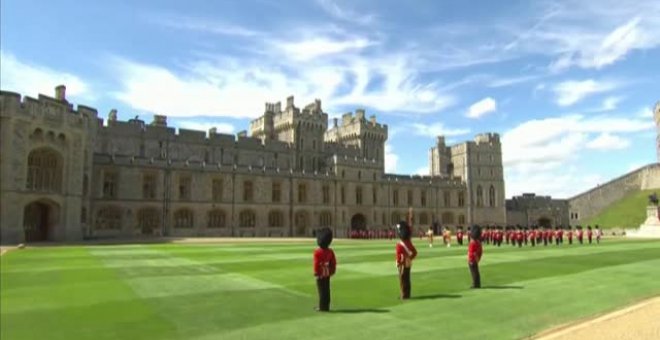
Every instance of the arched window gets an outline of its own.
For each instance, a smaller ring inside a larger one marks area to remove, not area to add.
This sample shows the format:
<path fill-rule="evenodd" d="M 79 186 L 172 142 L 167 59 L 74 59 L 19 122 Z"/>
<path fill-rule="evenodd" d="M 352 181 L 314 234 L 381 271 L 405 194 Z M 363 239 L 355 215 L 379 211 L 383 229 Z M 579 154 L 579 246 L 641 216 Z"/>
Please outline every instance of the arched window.
<path fill-rule="evenodd" d="M 449 212 L 446 212 L 442 214 L 441 219 L 441 223 L 444 224 L 454 224 L 454 217 L 453 213 Z"/>
<path fill-rule="evenodd" d="M 240 212 L 239 217 L 239 227 L 244 228 L 251 228 L 255 226 L 256 222 L 256 217 L 254 212 L 249 210 L 245 210 Z"/>
<path fill-rule="evenodd" d="M 330 212 L 326 211 L 325 211 L 321 213 L 319 219 L 319 226 L 322 227 L 330 227 L 332 223 L 332 215 Z"/>
<path fill-rule="evenodd" d="M 183 208 L 178 210 L 174 214 L 174 228 L 193 228 L 194 224 L 194 216 L 192 210 Z"/>
<path fill-rule="evenodd" d="M 465 193 L 462 191 L 461 190 L 458 194 L 458 206 L 460 207 L 464 207 L 465 205 Z"/>
<path fill-rule="evenodd" d="M 251 202 L 253 199 L 253 183 L 250 181 L 244 181 L 243 186 L 243 201 L 247 202 Z"/>
<path fill-rule="evenodd" d="M 97 213 L 95 223 L 95 229 L 100 230 L 119 230 L 121 227 L 121 219 L 122 215 L 120 207 L 111 206 L 101 208 Z"/>
<path fill-rule="evenodd" d="M 300 183 L 298 186 L 298 202 L 301 203 L 306 203 L 307 199 L 307 197 L 306 192 L 307 192 L 305 183 Z"/>
<path fill-rule="evenodd" d="M 82 191 L 83 196 L 87 196 L 88 194 L 88 189 L 89 185 L 88 180 L 88 176 L 85 174 L 83 177 L 83 187 Z"/>
<path fill-rule="evenodd" d="M 465 215 L 462 215 L 462 214 L 458 216 L 458 222 L 460 225 L 464 225 L 466 222 Z"/>
<path fill-rule="evenodd" d="M 208 212 L 208 222 L 207 227 L 210 228 L 224 228 L 226 225 L 226 217 L 224 211 L 223 211 L 219 209 L 215 209 Z"/>
<path fill-rule="evenodd" d="M 476 203 L 477 207 L 482 207 L 483 205 L 484 200 L 483 199 L 483 190 L 481 186 L 478 186 L 477 188 L 476 199 L 477 199 Z"/>
<path fill-rule="evenodd" d="M 269 226 L 274 228 L 281 227 L 284 225 L 284 218 L 282 212 L 280 211 L 274 210 L 276 211 L 271 211 L 268 216 L 268 220 Z"/>
<path fill-rule="evenodd" d="M 423 212 L 419 214 L 419 222 L 421 225 L 425 225 L 429 223 L 428 218 L 428 217 L 427 213 Z"/>
<path fill-rule="evenodd" d="M 356 187 L 356 203 L 357 205 L 361 205 L 363 200 L 362 197 L 362 187 L 358 187 L 360 186 Z"/>
<path fill-rule="evenodd" d="M 28 156 L 28 169 L 26 187 L 29 190 L 49 192 L 60 192 L 62 185 L 62 164 L 61 157 L 53 150 L 47 148 L 43 148 L 32 151 Z"/>
<path fill-rule="evenodd" d="M 495 193 L 495 189 L 493 185 L 491 185 L 489 191 L 489 206 L 491 207 L 495 207 L 496 205 Z"/>
<path fill-rule="evenodd" d="M 160 215 L 161 213 L 158 209 L 149 207 L 150 208 L 141 208 L 137 213 L 137 226 L 143 234 L 151 234 L 156 230 L 161 227 Z"/>

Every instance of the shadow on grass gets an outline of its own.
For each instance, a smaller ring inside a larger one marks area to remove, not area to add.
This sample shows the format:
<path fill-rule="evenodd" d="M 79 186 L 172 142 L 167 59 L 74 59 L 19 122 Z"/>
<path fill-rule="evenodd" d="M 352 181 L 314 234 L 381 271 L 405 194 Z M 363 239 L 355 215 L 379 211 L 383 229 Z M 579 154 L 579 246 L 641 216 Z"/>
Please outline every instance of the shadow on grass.
<path fill-rule="evenodd" d="M 342 313 L 347 314 L 368 313 L 387 313 L 390 311 L 386 309 L 366 308 L 358 308 L 350 309 L 352 308 L 348 308 L 346 309 L 332 309 L 331 308 L 330 313 Z"/>
<path fill-rule="evenodd" d="M 488 286 L 482 286 L 481 289 L 523 289 L 524 287 L 525 286 L 513 285 L 490 285 Z"/>
<path fill-rule="evenodd" d="M 414 296 L 409 299 L 414 300 L 420 300 L 439 299 L 450 299 L 461 298 L 462 296 L 463 295 L 449 294 L 434 294 L 432 295 Z"/>

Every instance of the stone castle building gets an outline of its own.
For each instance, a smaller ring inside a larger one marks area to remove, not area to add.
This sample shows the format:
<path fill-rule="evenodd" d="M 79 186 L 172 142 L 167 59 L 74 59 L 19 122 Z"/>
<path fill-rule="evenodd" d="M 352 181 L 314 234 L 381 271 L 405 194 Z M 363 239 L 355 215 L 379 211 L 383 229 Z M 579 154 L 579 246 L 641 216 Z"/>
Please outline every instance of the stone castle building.
<path fill-rule="evenodd" d="M 507 225 L 538 226 L 547 227 L 562 226 L 566 227 L 570 224 L 569 215 L 569 201 L 565 199 L 554 199 L 549 196 L 539 196 L 533 193 L 525 193 L 520 196 L 516 196 L 506 200 Z"/>
<path fill-rule="evenodd" d="M 2 243 L 46 240 L 71 241 L 97 237 L 127 237 L 139 235 L 189 236 L 311 236 L 317 227 L 332 227 L 338 237 L 345 237 L 351 229 L 387 228 L 403 218 L 412 206 L 415 225 L 425 228 L 433 222 L 449 225 L 476 223 L 502 223 L 506 222 L 501 147 L 498 134 L 483 134 L 470 141 L 448 147 L 440 136 L 429 154 L 430 176 L 386 175 L 384 163 L 388 127 L 377 122 L 374 116 L 367 118 L 364 110 L 345 114 L 328 126 L 328 114 L 323 111 L 320 100 L 300 108 L 295 106 L 293 96 L 284 103 L 266 103 L 264 114 L 250 123 L 249 131 L 236 135 L 173 128 L 168 126 L 166 116 L 156 115 L 150 124 L 136 118 L 120 122 L 114 109 L 105 121 L 99 118 L 96 109 L 81 105 L 75 106 L 67 101 L 64 86 L 57 86 L 54 98 L 40 94 L 37 99 L 10 92 L 0 91 L 0 146 L 1 194 L 0 215 Z"/>

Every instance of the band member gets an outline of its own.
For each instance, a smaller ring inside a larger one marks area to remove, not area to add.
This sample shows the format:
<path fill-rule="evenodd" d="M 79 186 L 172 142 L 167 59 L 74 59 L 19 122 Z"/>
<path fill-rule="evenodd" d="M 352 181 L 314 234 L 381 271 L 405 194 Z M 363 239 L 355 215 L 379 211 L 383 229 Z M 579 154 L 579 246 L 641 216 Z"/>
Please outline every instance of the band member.
<path fill-rule="evenodd" d="M 396 226 L 400 241 L 396 246 L 396 265 L 399 273 L 400 289 L 400 299 L 409 299 L 411 295 L 411 268 L 413 259 L 417 256 L 417 251 L 411 241 L 411 229 L 407 222 L 402 221 Z"/>
<path fill-rule="evenodd" d="M 583 244 L 583 233 L 582 226 L 577 226 L 577 239 L 580 244 Z"/>
<path fill-rule="evenodd" d="M 475 289 L 481 287 L 479 268 L 478 264 L 482 256 L 481 233 L 480 227 L 475 225 L 471 229 L 471 240 L 468 249 L 468 263 L 470 271 L 472 278 L 472 284 L 471 288 Z"/>
<path fill-rule="evenodd" d="M 600 229 L 598 225 L 595 226 L 596 238 L 597 244 L 599 244 L 602 236 L 603 234 L 602 230 Z"/>
<path fill-rule="evenodd" d="M 593 232 L 591 226 L 588 226 L 587 229 L 587 236 L 589 244 L 593 244 L 592 243 Z"/>
<path fill-rule="evenodd" d="M 445 227 L 444 235 L 445 243 L 446 243 L 446 247 L 451 247 L 451 230 L 449 227 Z"/>
<path fill-rule="evenodd" d="M 433 242 L 434 232 L 432 226 L 429 226 L 429 228 L 427 232 L 427 236 L 429 244 L 429 247 L 433 248 Z"/>
<path fill-rule="evenodd" d="M 463 244 L 463 239 L 464 235 L 463 232 L 463 228 L 464 227 L 460 226 L 457 228 L 457 232 L 456 237 L 458 245 L 462 246 Z"/>
<path fill-rule="evenodd" d="M 567 234 L 569 245 L 572 245 L 573 241 L 573 231 L 572 226 L 569 225 L 567 230 Z"/>
<path fill-rule="evenodd" d="M 329 311 L 330 301 L 331 301 L 330 288 L 330 277 L 335 274 L 336 268 L 336 259 L 333 250 L 329 248 L 333 237 L 331 229 L 326 227 L 317 232 L 317 243 L 319 247 L 314 252 L 313 258 L 314 262 L 314 274 L 316 278 L 318 294 L 319 296 L 319 304 L 316 310 L 318 311 L 325 312 Z"/>

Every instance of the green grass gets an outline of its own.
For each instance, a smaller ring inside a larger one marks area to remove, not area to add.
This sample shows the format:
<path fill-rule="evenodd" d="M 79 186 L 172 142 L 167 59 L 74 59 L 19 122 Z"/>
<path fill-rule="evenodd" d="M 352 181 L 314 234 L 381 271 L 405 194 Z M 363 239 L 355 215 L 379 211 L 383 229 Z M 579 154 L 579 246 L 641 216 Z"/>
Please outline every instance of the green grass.
<path fill-rule="evenodd" d="M 631 194 L 603 209 L 601 213 L 585 221 L 582 225 L 598 225 L 602 228 L 638 228 L 646 219 L 646 207 L 648 204 L 648 196 L 658 190 L 643 190 Z"/>
<path fill-rule="evenodd" d="M 0 339 L 314 339 L 407 338 L 508 339 L 523 338 L 553 326 L 618 308 L 652 296 L 660 295 L 660 241 L 638 241 L 606 239 L 601 245 L 530 247 L 517 248 L 485 246 L 481 268 L 484 290 L 470 290 L 465 247 L 428 248 L 423 241 L 415 240 L 420 253 L 412 268 L 413 299 L 405 302 L 398 301 L 398 285 L 394 260 L 394 241 L 356 241 L 336 240 L 333 244 L 339 263 L 337 274 L 331 281 L 333 312 L 326 314 L 312 312 L 317 300 L 315 284 L 311 271 L 313 241 L 294 243 L 257 243 L 202 245 L 165 244 L 31 248 L 9 252 L 1 258 L 0 321 Z"/>

